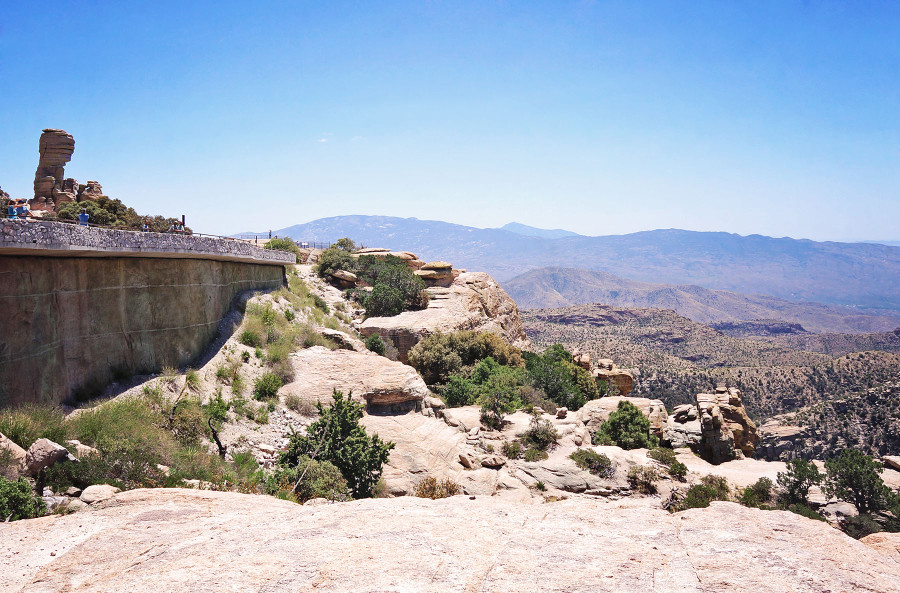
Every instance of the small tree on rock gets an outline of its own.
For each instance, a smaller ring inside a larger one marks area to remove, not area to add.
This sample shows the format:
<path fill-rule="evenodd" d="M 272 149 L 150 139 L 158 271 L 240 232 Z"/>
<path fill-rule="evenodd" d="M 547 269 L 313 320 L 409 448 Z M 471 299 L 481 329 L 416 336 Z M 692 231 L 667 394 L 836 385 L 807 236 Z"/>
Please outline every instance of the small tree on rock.
<path fill-rule="evenodd" d="M 880 463 L 856 449 L 847 448 L 838 455 L 826 462 L 826 470 L 825 493 L 853 503 L 861 515 L 887 508 L 892 501 L 892 494 L 879 475 L 883 468 Z"/>
<path fill-rule="evenodd" d="M 820 484 L 824 477 L 813 463 L 798 458 L 790 461 L 786 464 L 786 471 L 777 473 L 777 483 L 784 491 L 783 497 L 788 505 L 798 503 L 807 504 L 809 489 L 814 485 Z"/>
<path fill-rule="evenodd" d="M 608 442 L 627 450 L 639 448 L 651 448 L 657 446 L 659 440 L 650 434 L 650 421 L 635 405 L 626 400 L 621 400 L 617 408 L 595 434 L 595 441 L 599 443 Z"/>

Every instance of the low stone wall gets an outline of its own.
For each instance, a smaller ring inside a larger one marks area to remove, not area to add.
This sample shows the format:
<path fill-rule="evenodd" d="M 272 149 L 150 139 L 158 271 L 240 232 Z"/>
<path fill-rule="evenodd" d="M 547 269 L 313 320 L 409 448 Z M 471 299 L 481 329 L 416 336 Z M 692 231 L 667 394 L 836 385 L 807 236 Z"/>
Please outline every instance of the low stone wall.
<path fill-rule="evenodd" d="M 78 227 L 59 223 L 1 221 L 0 230 L 0 408 L 28 402 L 59 403 L 67 399 L 97 396 L 114 377 L 159 371 L 164 366 L 182 367 L 197 358 L 217 335 L 218 326 L 237 295 L 248 290 L 274 290 L 284 285 L 284 264 L 294 263 L 294 254 L 260 249 L 240 241 Z"/>
<path fill-rule="evenodd" d="M 263 249 L 245 241 L 213 237 L 118 230 L 39 220 L 20 221 L 1 219 L 0 224 L 0 254 L 18 254 L 89 257 L 143 257 L 209 259 L 224 261 L 245 261 L 290 264 L 297 263 L 293 253 Z"/>

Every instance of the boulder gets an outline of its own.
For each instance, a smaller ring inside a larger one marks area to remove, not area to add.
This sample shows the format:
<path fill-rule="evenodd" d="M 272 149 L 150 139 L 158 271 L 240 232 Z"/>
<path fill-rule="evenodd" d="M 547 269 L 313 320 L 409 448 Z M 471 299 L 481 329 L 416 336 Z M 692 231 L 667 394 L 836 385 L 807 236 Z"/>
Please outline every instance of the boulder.
<path fill-rule="evenodd" d="M 702 430 L 699 417 L 699 413 L 695 405 L 685 404 L 674 408 L 672 414 L 668 416 L 663 438 L 672 448 L 689 447 L 693 449 L 698 449 L 702 440 Z"/>
<path fill-rule="evenodd" d="M 882 456 L 881 460 L 884 466 L 895 470 L 900 472 L 900 456 Z"/>
<path fill-rule="evenodd" d="M 759 439 L 755 423 L 750 419 L 742 402 L 740 390 L 719 385 L 716 389 L 714 394 L 697 394 L 696 399 L 698 407 L 701 412 L 705 408 L 718 407 L 722 419 L 723 433 L 731 431 L 733 447 L 747 457 L 753 457 L 755 449 L 755 445 Z"/>
<path fill-rule="evenodd" d="M 684 405 L 676 407 L 667 421 L 663 440 L 667 442 L 674 448 L 688 446 L 710 463 L 717 464 L 736 458 L 752 457 L 755 451 L 755 445 L 759 439 L 755 425 L 747 414 L 742 402 L 740 390 L 718 386 L 714 394 L 696 394 L 696 406 Z"/>
<path fill-rule="evenodd" d="M 334 341 L 340 348 L 344 349 L 353 350 L 359 352 L 364 352 L 368 351 L 363 342 L 357 338 L 339 330 L 335 330 L 328 328 L 322 328 L 317 331 L 322 335 Z"/>
<path fill-rule="evenodd" d="M 588 401 L 576 414 L 591 434 L 599 428 L 608 419 L 611 413 L 615 411 L 621 401 L 628 401 L 637 407 L 651 422 L 651 433 L 659 438 L 663 438 L 663 433 L 665 429 L 667 420 L 667 413 L 663 401 L 654 399 L 618 396 L 611 396 Z"/>
<path fill-rule="evenodd" d="M 397 348 L 400 360 L 406 363 L 409 350 L 424 337 L 436 332 L 450 332 L 463 330 L 490 331 L 496 333 L 517 347 L 526 347 L 528 344 L 516 304 L 489 275 L 482 273 L 463 273 L 453 279 L 448 287 L 427 289 L 430 299 L 427 309 L 416 311 L 407 311 L 392 317 L 373 317 L 366 320 L 360 325 L 360 333 L 367 336 L 377 333 L 383 338 L 389 338 Z"/>
<path fill-rule="evenodd" d="M 423 270 L 442 271 L 451 271 L 453 266 L 449 262 L 443 261 L 436 261 L 427 263 L 422 267 Z"/>
<path fill-rule="evenodd" d="M 295 380 L 282 387 L 280 395 L 295 394 L 308 401 L 319 401 L 326 403 L 332 401 L 332 390 L 337 389 L 345 394 L 352 393 L 354 399 L 368 405 L 387 405 L 420 402 L 431 393 L 414 368 L 367 351 L 361 352 L 349 350 L 330 350 L 320 345 L 293 353 L 289 358 L 295 372 Z"/>
<path fill-rule="evenodd" d="M 0 475 L 10 480 L 16 480 L 19 476 L 24 474 L 26 451 L 21 447 L 10 439 L 0 433 Z"/>
<path fill-rule="evenodd" d="M 616 387 L 619 395 L 626 396 L 633 390 L 634 380 L 632 373 L 617 367 L 612 363 L 611 368 L 599 367 L 592 371 L 592 375 L 595 381 L 604 381 Z"/>
<path fill-rule="evenodd" d="M 99 451 L 97 449 L 84 444 L 77 440 L 68 440 L 66 443 L 70 449 L 74 450 L 76 457 L 81 458 L 93 455 L 99 455 Z"/>
<path fill-rule="evenodd" d="M 122 490 L 114 486 L 106 484 L 97 484 L 89 486 L 81 493 L 80 500 L 84 503 L 89 504 L 93 504 L 107 500 Z"/>
<path fill-rule="evenodd" d="M 344 289 L 355 287 L 358 280 L 357 276 L 349 271 L 341 270 L 337 270 L 329 274 L 335 284 Z"/>
<path fill-rule="evenodd" d="M 62 460 L 74 461 L 78 461 L 66 448 L 46 438 L 41 438 L 31 445 L 27 451 L 24 462 L 28 475 L 35 477 L 43 470 Z"/>
<path fill-rule="evenodd" d="M 93 180 L 88 180 L 84 186 L 78 186 L 76 199 L 80 202 L 87 200 L 95 200 L 103 196 L 103 192 L 101 184 L 97 181 Z"/>

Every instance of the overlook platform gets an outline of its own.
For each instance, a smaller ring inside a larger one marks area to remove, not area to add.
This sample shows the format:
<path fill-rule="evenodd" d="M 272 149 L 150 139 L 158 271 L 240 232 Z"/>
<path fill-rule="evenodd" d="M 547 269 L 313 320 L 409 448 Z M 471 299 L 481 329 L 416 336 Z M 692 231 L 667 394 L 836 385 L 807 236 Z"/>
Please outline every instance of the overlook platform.
<path fill-rule="evenodd" d="M 290 265 L 296 263 L 295 255 L 287 252 L 263 249 L 243 240 L 204 236 L 157 233 L 83 226 L 52 221 L 32 221 L 0 220 L 0 255 L 16 255 L 62 257 L 131 257 L 185 259 L 206 259 L 222 261 Z"/>

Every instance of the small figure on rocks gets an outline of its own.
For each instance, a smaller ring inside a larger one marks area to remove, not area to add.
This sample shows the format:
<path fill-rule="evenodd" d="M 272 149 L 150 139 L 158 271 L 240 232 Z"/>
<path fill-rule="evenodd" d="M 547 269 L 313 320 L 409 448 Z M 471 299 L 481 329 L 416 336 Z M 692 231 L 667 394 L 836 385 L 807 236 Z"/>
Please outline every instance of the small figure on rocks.
<path fill-rule="evenodd" d="M 150 228 L 149 221 L 145 219 L 142 224 L 142 229 L 141 227 L 142 232 L 150 232 Z"/>
<path fill-rule="evenodd" d="M 169 232 L 174 233 L 181 234 L 185 233 L 185 227 L 181 222 L 177 221 L 169 228 Z"/>
<path fill-rule="evenodd" d="M 27 200 L 23 199 L 20 199 L 16 202 L 18 203 L 17 212 L 18 218 L 21 220 L 27 220 L 30 213 L 29 208 L 27 204 Z"/>
<path fill-rule="evenodd" d="M 82 208 L 81 212 L 78 216 L 79 224 L 81 226 L 89 226 L 90 215 L 87 213 L 86 208 Z"/>
<path fill-rule="evenodd" d="M 8 218 L 11 220 L 17 220 L 17 205 L 18 201 L 11 199 L 8 203 Z"/>

